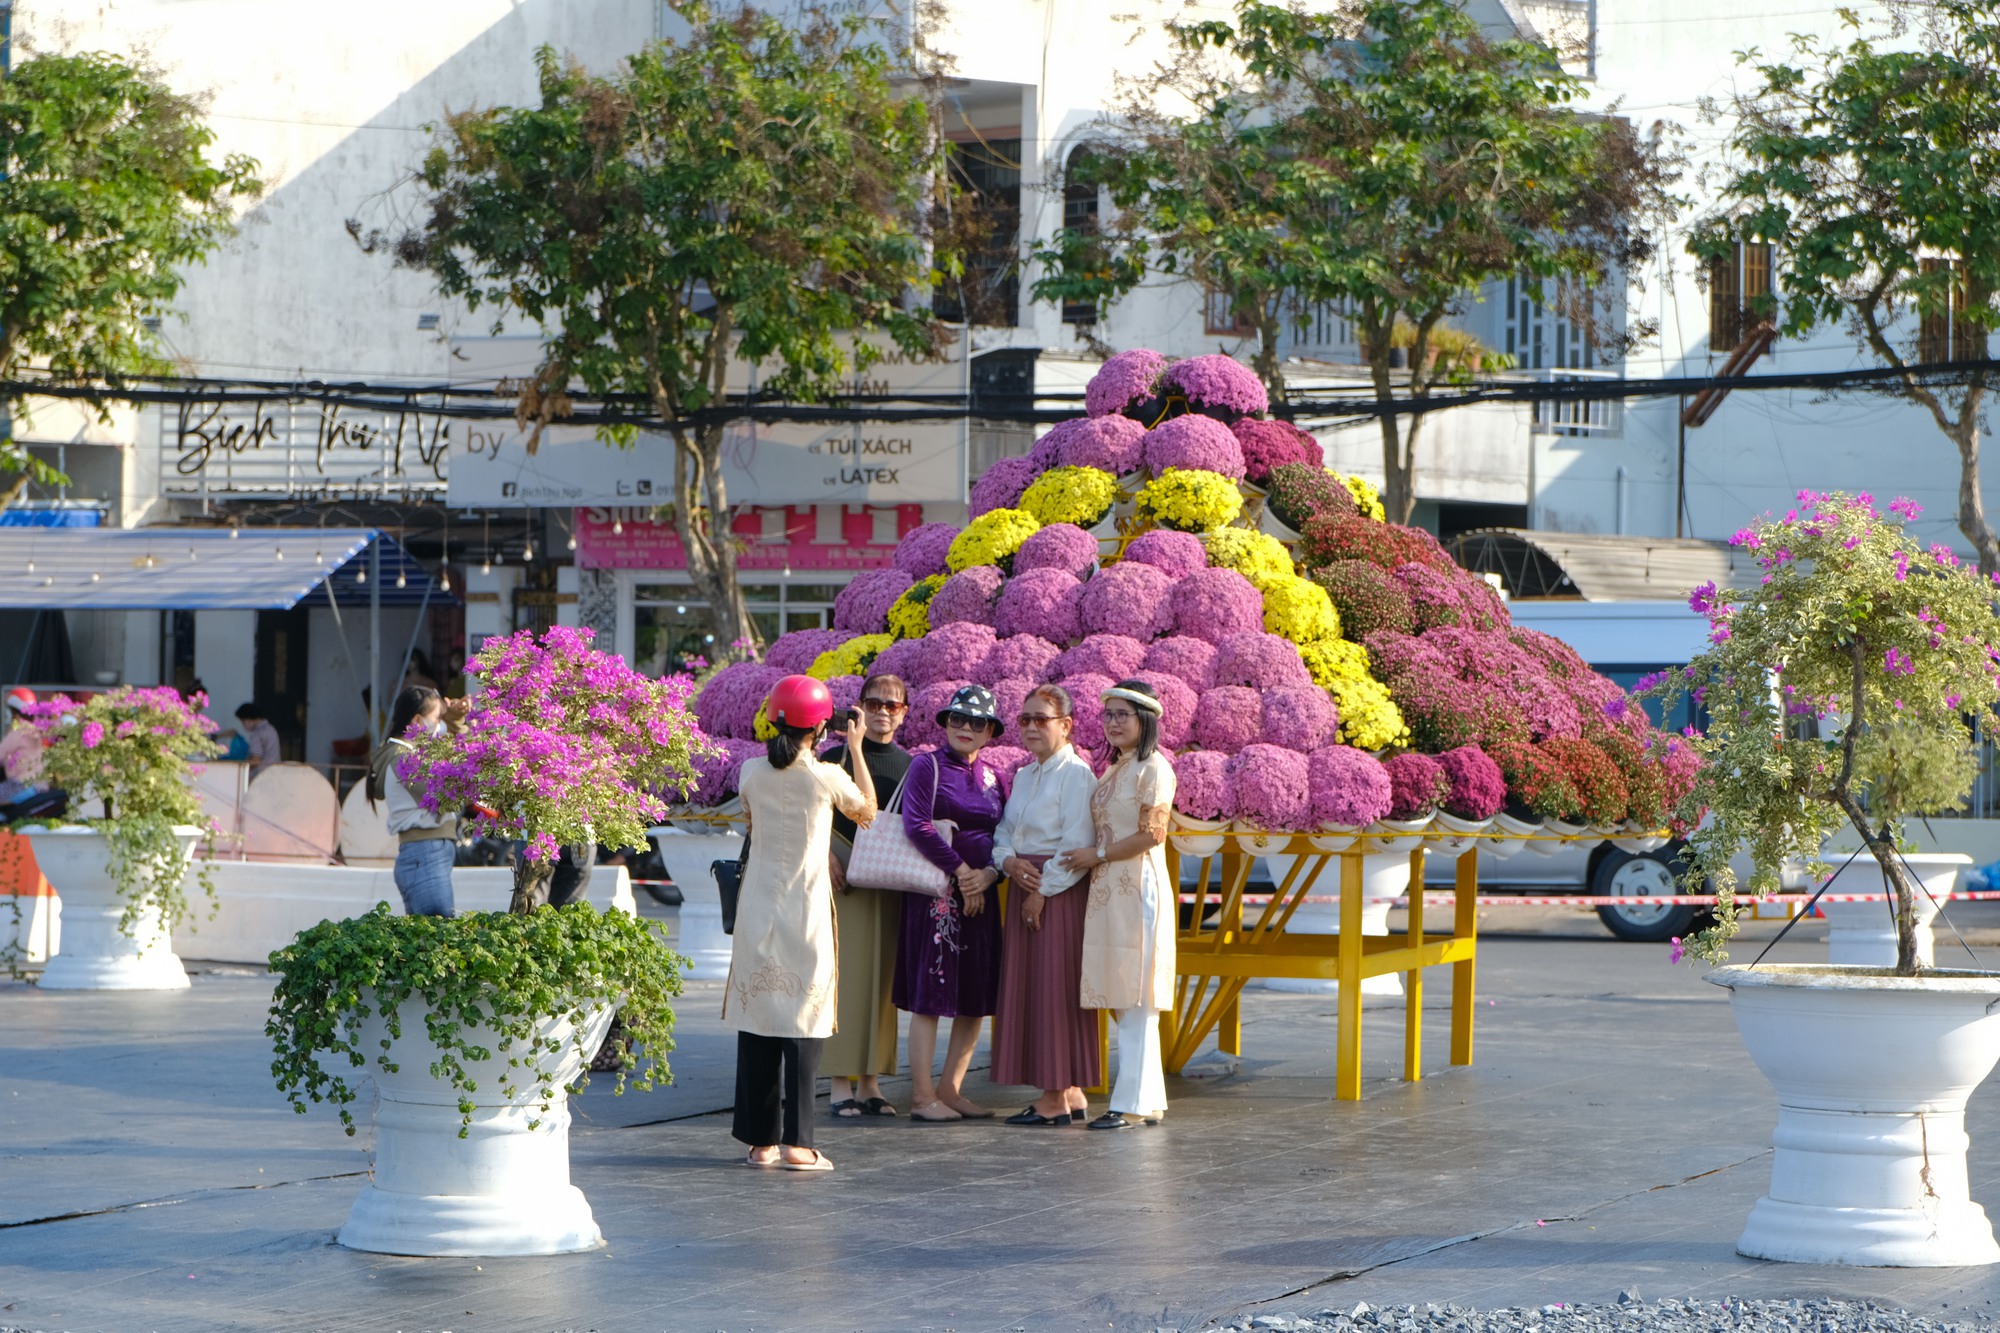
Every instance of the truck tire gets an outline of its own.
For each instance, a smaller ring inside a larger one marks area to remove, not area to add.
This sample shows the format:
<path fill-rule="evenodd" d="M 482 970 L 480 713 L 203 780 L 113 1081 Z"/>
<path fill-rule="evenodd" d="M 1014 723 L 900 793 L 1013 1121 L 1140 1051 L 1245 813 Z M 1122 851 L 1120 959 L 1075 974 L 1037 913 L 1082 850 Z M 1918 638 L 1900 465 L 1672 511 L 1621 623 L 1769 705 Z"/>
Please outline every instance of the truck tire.
<path fill-rule="evenodd" d="M 1595 866 L 1591 882 L 1592 896 L 1633 898 L 1631 905 L 1603 906 L 1596 909 L 1601 921 L 1619 939 L 1638 942 L 1662 943 L 1676 937 L 1684 937 L 1696 929 L 1704 909 L 1694 905 L 1673 905 L 1664 901 L 1694 890 L 1684 887 L 1685 864 L 1676 860 L 1681 844 L 1675 843 L 1653 851 L 1634 855 L 1608 847 Z"/>

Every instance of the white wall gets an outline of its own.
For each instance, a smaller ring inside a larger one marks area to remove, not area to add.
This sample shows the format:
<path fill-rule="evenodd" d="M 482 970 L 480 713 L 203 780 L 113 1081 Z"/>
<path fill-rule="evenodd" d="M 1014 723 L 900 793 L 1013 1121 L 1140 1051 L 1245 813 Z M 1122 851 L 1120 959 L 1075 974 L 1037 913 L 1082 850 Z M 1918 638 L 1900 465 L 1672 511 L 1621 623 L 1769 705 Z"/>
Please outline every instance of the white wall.
<path fill-rule="evenodd" d="M 369 723 L 359 695 L 369 671 L 369 616 L 366 604 L 342 606 L 338 628 L 332 610 L 318 607 L 310 612 L 308 636 L 306 763 L 323 764 L 332 760 L 332 741 L 365 734 Z M 414 608 L 384 608 L 380 613 L 380 710 L 384 720 L 400 680 L 401 660 L 420 613 Z M 342 652 L 342 627 L 345 631 L 346 652 Z"/>
<path fill-rule="evenodd" d="M 195 673 L 207 688 L 211 702 L 209 714 L 223 729 L 235 729 L 234 709 L 254 698 L 254 666 L 257 612 L 253 610 L 216 610 L 195 612 Z"/>

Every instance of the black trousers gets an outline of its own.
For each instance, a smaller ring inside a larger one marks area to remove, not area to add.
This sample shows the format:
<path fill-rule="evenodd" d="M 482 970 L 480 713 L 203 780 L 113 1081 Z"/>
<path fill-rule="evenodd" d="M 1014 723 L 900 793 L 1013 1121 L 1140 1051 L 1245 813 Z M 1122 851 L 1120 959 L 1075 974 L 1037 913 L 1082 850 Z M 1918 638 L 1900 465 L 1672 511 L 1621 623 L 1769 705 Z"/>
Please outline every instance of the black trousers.
<path fill-rule="evenodd" d="M 813 1148 L 813 1106 L 818 1065 L 824 1038 L 780 1038 L 740 1032 L 732 1137 L 754 1148 L 779 1144 L 803 1148 Z"/>

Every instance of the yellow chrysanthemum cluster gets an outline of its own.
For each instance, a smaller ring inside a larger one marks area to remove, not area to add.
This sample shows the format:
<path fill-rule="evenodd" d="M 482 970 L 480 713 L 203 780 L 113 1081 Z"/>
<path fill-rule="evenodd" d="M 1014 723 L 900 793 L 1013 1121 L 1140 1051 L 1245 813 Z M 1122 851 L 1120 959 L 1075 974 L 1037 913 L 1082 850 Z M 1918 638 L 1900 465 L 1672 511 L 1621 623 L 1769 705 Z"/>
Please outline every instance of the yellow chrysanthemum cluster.
<path fill-rule="evenodd" d="M 892 605 L 886 615 L 890 639 L 922 638 L 929 630 L 929 603 L 946 579 L 946 575 L 933 575 L 912 585 Z"/>
<path fill-rule="evenodd" d="M 1370 664 L 1365 648 L 1358 644 L 1335 638 L 1325 638 L 1300 644 L 1300 654 L 1315 683 L 1327 689 L 1341 679 L 1360 679 L 1369 677 Z"/>
<path fill-rule="evenodd" d="M 1299 644 L 1338 638 L 1340 631 L 1338 615 L 1325 589 L 1318 584 L 1293 575 L 1261 585 L 1266 631 Z"/>
<path fill-rule="evenodd" d="M 1002 566 L 1042 525 L 1033 515 L 1017 507 L 992 510 L 972 520 L 951 543 L 947 553 L 947 567 L 953 574 L 976 565 Z"/>
<path fill-rule="evenodd" d="M 1225 527 L 1206 534 L 1203 539 L 1211 566 L 1230 568 L 1242 574 L 1261 591 L 1297 578 L 1293 560 L 1283 543 L 1264 533 L 1247 528 Z"/>
<path fill-rule="evenodd" d="M 753 720 L 753 733 L 756 740 L 768 741 L 776 738 L 779 734 L 776 725 L 771 722 L 767 714 L 768 700 L 759 704 Z"/>
<path fill-rule="evenodd" d="M 1108 472 L 1093 467 L 1065 466 L 1050 469 L 1035 480 L 1021 497 L 1017 506 L 1043 526 L 1061 523 L 1073 524 L 1087 529 L 1096 525 L 1111 509 L 1118 492 L 1116 479 Z"/>
<path fill-rule="evenodd" d="M 1233 522 L 1242 511 L 1243 498 L 1236 482 L 1213 472 L 1170 467 L 1140 490 L 1137 499 L 1140 509 L 1163 526 L 1191 533 L 1207 533 Z"/>
<path fill-rule="evenodd" d="M 823 681 L 846 675 L 862 675 L 878 653 L 894 641 L 895 636 L 886 632 L 858 636 L 817 656 L 808 668 L 806 674 Z M 927 625 L 928 612 L 924 613 Z"/>
<path fill-rule="evenodd" d="M 1386 521 L 1386 510 L 1380 499 L 1378 490 L 1365 479 L 1357 475 L 1343 474 L 1340 479 L 1348 490 L 1362 516 L 1377 521 Z"/>
<path fill-rule="evenodd" d="M 1300 654 L 1315 682 L 1330 692 L 1340 717 L 1339 739 L 1346 744 L 1371 751 L 1408 742 L 1408 728 L 1387 687 L 1372 677 L 1367 652 L 1360 644 L 1329 637 L 1300 643 Z"/>

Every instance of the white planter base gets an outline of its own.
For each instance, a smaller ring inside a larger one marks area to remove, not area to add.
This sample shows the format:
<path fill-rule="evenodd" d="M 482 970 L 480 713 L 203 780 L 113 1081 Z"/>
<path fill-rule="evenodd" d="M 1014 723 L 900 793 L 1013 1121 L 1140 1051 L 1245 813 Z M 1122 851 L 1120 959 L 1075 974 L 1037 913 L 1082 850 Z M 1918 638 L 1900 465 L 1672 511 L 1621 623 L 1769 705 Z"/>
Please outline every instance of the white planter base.
<path fill-rule="evenodd" d="M 1897 936 L 1890 902 L 1837 902 L 1823 901 L 1820 906 L 1829 924 L 1829 962 L 1833 964 L 1893 968 L 1897 958 Z M 1917 955 L 1920 967 L 1934 966 L 1934 946 L 1931 925 L 1943 902 L 1951 896 L 1962 869 L 1971 867 L 1972 857 L 1962 854 L 1909 854 L 1904 859 L 1923 885 L 1915 899 Z M 1872 856 L 1862 855 L 1836 872 L 1828 894 L 1886 892 L 1881 868 Z"/>
<path fill-rule="evenodd" d="M 29 833 L 38 866 L 60 897 L 63 911 L 59 950 L 48 962 L 37 984 L 44 990 L 178 990 L 190 988 L 189 979 L 155 907 L 140 910 L 128 934 L 119 927 L 128 903 L 108 873 L 109 850 L 104 834 L 85 828 L 60 828 Z M 199 834 L 190 828 L 182 841 L 190 850 Z"/>
<path fill-rule="evenodd" d="M 684 833 L 665 831 L 653 839 L 663 863 L 684 897 L 678 912 L 678 933 L 674 943 L 677 952 L 689 959 L 691 965 L 682 975 L 693 980 L 726 980 L 731 962 L 731 940 L 722 930 L 719 892 L 709 871 L 713 860 L 732 859 L 740 855 L 743 839 L 738 833 Z"/>
<path fill-rule="evenodd" d="M 2000 1017 L 1988 1009 L 2000 1002 L 2000 974 L 1950 973 L 1899 979 L 1876 969 L 1763 965 L 1719 968 L 1708 979 L 1731 990 L 1733 1011 L 1747 1049 L 1778 1095 L 1770 1192 L 1754 1206 L 1736 1248 L 1747 1256 L 1781 1261 L 1863 1266 L 1948 1267 L 2000 1263 L 2000 1249 L 1985 1211 L 1969 1197 L 1963 1112 L 1969 1095 L 2000 1060 Z"/>
<path fill-rule="evenodd" d="M 1386 936 L 1391 900 L 1404 894 L 1409 882 L 1409 857 L 1407 853 L 1371 854 L 1363 857 L 1363 882 L 1362 935 Z M 1286 926 L 1287 934 L 1339 935 L 1340 906 L 1330 903 L 1301 903 Z M 1336 995 L 1340 987 L 1337 980 L 1309 978 L 1268 978 L 1263 981 L 1264 988 L 1278 992 Z M 1404 993 L 1400 974 L 1364 978 L 1360 988 L 1365 1002 L 1402 1001 Z M 1330 859 L 1320 882 L 1307 889 L 1310 894 L 1338 897 L 1341 861 Z M 1274 884 L 1282 884 L 1284 875 L 1290 871 L 1291 857 L 1265 857 L 1266 868 Z"/>
<path fill-rule="evenodd" d="M 555 1056 L 557 1086 L 546 1112 L 538 1103 L 510 1100 L 498 1088 L 503 1061 L 467 1065 L 479 1089 L 468 1135 L 461 1139 L 457 1091 L 427 1073 L 434 1049 L 423 1037 L 420 1001 L 402 1012 L 403 1037 L 392 1057 L 400 1067 L 396 1073 L 373 1070 L 378 1089 L 374 1172 L 336 1239 L 345 1247 L 371 1252 L 420 1256 L 510 1256 L 559 1254 L 594 1249 L 604 1242 L 584 1194 L 570 1183 L 568 1157 L 570 1114 L 562 1085 L 575 1077 L 583 1059 L 566 1041 Z M 586 1026 L 584 1047 L 594 1051 L 611 1021 L 609 1011 L 602 1011 Z M 376 1018 L 363 1027 L 365 1052 L 387 1031 Z M 495 1050 L 497 1037 L 479 1043 Z M 517 1082 L 533 1075 L 514 1070 Z M 554 1036 L 568 1037 L 566 1022 Z"/>

